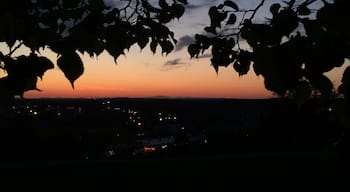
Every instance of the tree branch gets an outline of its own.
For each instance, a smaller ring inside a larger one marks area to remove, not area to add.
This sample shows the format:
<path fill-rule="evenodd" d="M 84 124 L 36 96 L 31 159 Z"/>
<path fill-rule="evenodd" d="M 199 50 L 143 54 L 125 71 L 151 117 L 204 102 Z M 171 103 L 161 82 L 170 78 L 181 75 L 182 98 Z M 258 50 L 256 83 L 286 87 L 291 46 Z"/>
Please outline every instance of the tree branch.
<path fill-rule="evenodd" d="M 250 20 L 252 20 L 254 17 L 259 8 L 261 8 L 263 5 L 265 1 L 266 0 L 261 0 L 260 4 L 254 9 L 252 14 L 249 19 Z"/>
<path fill-rule="evenodd" d="M 23 42 L 20 42 L 15 48 L 11 50 L 10 48 L 10 52 L 6 55 L 9 56 L 10 56 L 18 49 L 23 45 Z"/>
<path fill-rule="evenodd" d="M 138 0 L 136 2 L 136 4 L 134 10 L 127 19 L 128 21 L 137 13 L 138 13 L 139 4 L 140 4 Z"/>
<path fill-rule="evenodd" d="M 301 5 L 303 5 L 307 6 L 315 2 L 316 1 L 318 0 L 308 0 Z"/>

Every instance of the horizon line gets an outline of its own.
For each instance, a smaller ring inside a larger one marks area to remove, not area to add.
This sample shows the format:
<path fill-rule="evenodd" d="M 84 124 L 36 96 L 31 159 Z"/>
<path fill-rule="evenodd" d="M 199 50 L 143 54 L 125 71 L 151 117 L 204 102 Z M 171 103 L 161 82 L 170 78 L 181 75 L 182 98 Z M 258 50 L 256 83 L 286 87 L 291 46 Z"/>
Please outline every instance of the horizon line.
<path fill-rule="evenodd" d="M 235 97 L 237 98 L 223 97 L 192 97 L 182 96 L 178 97 L 174 96 L 149 96 L 147 97 L 41 97 L 21 98 L 15 98 L 18 99 L 22 100 L 41 99 L 93 99 L 91 100 L 96 99 L 220 99 L 247 100 L 260 100 L 271 99 L 275 99 L 284 98 L 282 97 L 261 97 L 251 98 L 247 98 L 241 97 L 243 98 Z"/>

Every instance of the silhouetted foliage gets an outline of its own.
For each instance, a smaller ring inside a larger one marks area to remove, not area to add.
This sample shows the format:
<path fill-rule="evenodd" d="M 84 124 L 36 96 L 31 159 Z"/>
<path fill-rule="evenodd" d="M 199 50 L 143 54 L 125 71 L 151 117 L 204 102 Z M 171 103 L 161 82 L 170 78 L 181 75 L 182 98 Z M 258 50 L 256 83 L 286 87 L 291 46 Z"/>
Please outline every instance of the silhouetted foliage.
<path fill-rule="evenodd" d="M 328 98 L 334 93 L 333 83 L 324 73 L 343 65 L 345 59 L 350 57 L 350 32 L 346 19 L 350 17 L 349 12 L 350 3 L 346 0 L 335 0 L 331 2 L 325 0 L 283 1 L 279 3 L 273 3 L 262 0 L 257 3 L 257 8 L 247 9 L 242 9 L 233 0 L 226 0 L 221 4 L 210 7 L 208 12 L 210 19 L 210 25 L 204 28 L 204 33 L 195 35 L 196 41 L 188 47 L 188 51 L 192 58 L 197 57 L 209 48 L 212 54 L 211 63 L 217 73 L 220 66 L 228 66 L 232 64 L 235 71 L 240 75 L 246 75 L 251 67 L 251 64 L 256 76 L 263 75 L 266 89 L 274 92 L 281 96 L 294 96 L 299 104 L 304 103 L 314 92 Z M 344 72 L 342 83 L 337 90 L 349 98 L 349 90 L 350 66 Z M 266 19 L 264 21 L 256 20 L 256 13 L 265 7 L 270 6 L 269 11 L 263 12 Z M 246 42 L 249 46 L 248 48 L 240 46 Z"/>
<path fill-rule="evenodd" d="M 169 54 L 174 48 L 176 41 L 174 34 L 165 24 L 174 19 L 179 19 L 184 13 L 187 0 L 177 0 L 171 1 L 159 0 L 158 5 L 152 4 L 147 0 L 139 0 L 117 1 L 108 5 L 102 0 L 26 0 L 22 1 L 12 0 L 0 1 L 0 42 L 6 43 L 9 48 L 9 53 L 0 53 L 0 68 L 6 70 L 7 76 L 0 79 L 0 86 L 1 90 L 0 99 L 3 103 L 7 103 L 17 95 L 23 96 L 24 91 L 36 90 L 37 77 L 41 78 L 45 71 L 54 67 L 53 63 L 45 57 L 40 56 L 40 50 L 48 48 L 58 55 L 57 64 L 74 88 L 74 81 L 83 74 L 84 66 L 78 53 L 87 54 L 92 57 L 100 55 L 105 49 L 115 60 L 135 43 L 143 50 L 149 43 L 151 51 L 155 53 L 159 44 L 163 54 Z M 31 54 L 14 57 L 13 53 L 20 47 L 26 47 L 31 50 Z"/>
<path fill-rule="evenodd" d="M 310 97 L 314 90 L 324 96 L 329 98 L 334 90 L 332 82 L 323 74 L 337 67 L 342 66 L 345 58 L 350 58 L 350 32 L 343 18 L 348 18 L 349 1 L 341 0 L 335 0 L 331 2 L 325 0 L 285 1 L 269 4 L 264 0 L 259 1 L 256 8 L 248 9 L 242 9 L 233 0 L 225 0 L 223 3 L 209 8 L 210 25 L 204 28 L 205 33 L 195 35 L 196 42 L 188 46 L 188 51 L 191 57 L 197 57 L 207 49 L 211 49 L 212 56 L 211 62 L 217 73 L 220 66 L 228 67 L 231 63 L 240 76 L 247 74 L 252 66 L 255 74 L 263 76 L 266 89 L 270 90 L 281 96 L 294 96 L 299 103 L 303 103 Z M 89 0 L 35 1 L 29 0 L 23 1 L 8 0 L 0 2 L 0 42 L 5 42 L 9 48 L 9 53 L 0 53 L 1 68 L 7 71 L 7 76 L 0 79 L 1 94 L 0 99 L 7 102 L 17 95 L 23 96 L 24 91 L 36 90 L 37 77 L 41 78 L 45 71 L 54 67 L 51 61 L 40 55 L 40 50 L 48 48 L 58 55 L 57 64 L 74 88 L 74 81 L 84 73 L 84 66 L 78 53 L 87 54 L 92 57 L 100 55 L 105 49 L 115 60 L 133 45 L 136 44 L 142 49 L 149 45 L 150 50 L 155 53 L 159 45 L 163 54 L 169 54 L 174 48 L 176 41 L 174 34 L 165 24 L 174 19 L 179 19 L 184 13 L 187 0 L 176 0 L 172 1 L 158 0 L 158 4 L 151 3 L 147 0 L 135 0 L 119 1 L 107 6 L 103 0 Z M 348 73 L 344 73 L 342 81 L 338 91 L 348 97 L 349 93 Z M 266 5 L 270 7 L 263 22 L 255 20 L 256 13 Z M 32 52 L 29 56 L 23 55 L 13 58 L 13 54 L 19 47 L 28 47 Z M 247 42 L 250 48 L 242 48 L 242 42 Z"/>

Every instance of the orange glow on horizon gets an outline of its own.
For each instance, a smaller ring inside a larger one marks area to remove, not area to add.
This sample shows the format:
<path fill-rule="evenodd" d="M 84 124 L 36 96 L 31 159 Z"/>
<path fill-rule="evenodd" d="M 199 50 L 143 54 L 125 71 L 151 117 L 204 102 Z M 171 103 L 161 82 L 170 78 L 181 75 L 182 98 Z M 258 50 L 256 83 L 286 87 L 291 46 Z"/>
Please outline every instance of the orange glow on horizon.
<path fill-rule="evenodd" d="M 80 98 L 117 97 L 151 97 L 155 96 L 178 97 L 220 98 L 267 98 L 272 97 L 272 93 L 264 89 L 263 77 L 256 77 L 251 71 L 247 76 L 239 77 L 237 73 L 233 71 L 232 67 L 220 68 L 218 76 L 210 65 L 209 59 L 189 59 L 189 56 L 182 53 L 162 57 L 157 54 L 154 56 L 146 51 L 141 52 L 133 50 L 125 57 L 118 58 L 118 65 L 114 64 L 113 58 L 104 53 L 97 59 L 91 59 L 84 55 L 83 59 L 85 66 L 84 74 L 75 83 L 75 89 L 73 90 L 68 80 L 66 80 L 62 72 L 57 68 L 46 72 L 42 81 L 38 80 L 38 87 L 43 92 L 31 91 L 25 93 L 25 98 Z M 181 57 L 182 63 L 177 66 L 170 66 L 164 65 L 165 62 Z M 57 60 L 53 56 L 52 61 Z"/>
<path fill-rule="evenodd" d="M 133 47 L 129 53 L 119 58 L 117 64 L 115 64 L 112 57 L 105 53 L 96 58 L 90 58 L 87 56 L 82 56 L 85 68 L 84 74 L 75 82 L 75 89 L 72 88 L 69 82 L 57 66 L 53 69 L 46 72 L 42 81 L 38 79 L 38 88 L 43 91 L 29 91 L 25 93 L 24 98 L 89 98 L 112 97 L 136 97 L 134 98 L 161 96 L 170 97 L 214 98 L 268 98 L 275 97 L 271 92 L 266 90 L 263 83 L 263 77 L 257 77 L 251 69 L 247 75 L 240 77 L 233 69 L 231 64 L 228 68 L 221 67 L 218 76 L 210 65 L 210 59 L 190 59 L 185 51 L 177 52 L 173 53 L 166 57 L 160 55 L 159 51 L 154 55 L 148 50 L 144 49 L 141 53 L 138 48 Z M 343 67 L 337 68 L 331 72 L 327 73 L 331 78 L 335 86 L 339 85 L 342 73 L 349 64 L 347 60 Z M 46 50 L 44 56 L 48 57 L 55 63 L 56 59 L 56 55 Z M 177 65 L 164 65 L 169 61 L 175 61 L 179 61 Z"/>

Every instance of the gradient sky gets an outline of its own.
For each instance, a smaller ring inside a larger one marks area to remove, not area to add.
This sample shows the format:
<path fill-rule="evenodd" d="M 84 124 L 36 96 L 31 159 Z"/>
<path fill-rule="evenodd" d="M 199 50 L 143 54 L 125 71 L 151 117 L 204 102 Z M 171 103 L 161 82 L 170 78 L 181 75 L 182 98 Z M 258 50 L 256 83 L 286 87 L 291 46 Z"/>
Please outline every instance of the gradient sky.
<path fill-rule="evenodd" d="M 159 49 L 155 55 L 151 53 L 148 46 L 141 52 L 138 46 L 133 46 L 127 54 L 118 58 L 117 64 L 114 63 L 113 57 L 104 52 L 97 58 L 91 58 L 87 55 L 81 55 L 85 66 L 85 73 L 75 83 L 75 89 L 73 90 L 68 80 L 66 80 L 63 73 L 57 67 L 46 72 L 42 81 L 38 80 L 38 88 L 42 90 L 41 92 L 35 91 L 26 92 L 24 96 L 27 98 L 82 97 L 92 98 L 103 97 L 147 97 L 158 96 L 181 97 L 229 98 L 265 98 L 276 97 L 270 92 L 265 89 L 263 83 L 263 77 L 257 77 L 252 70 L 245 76 L 239 77 L 231 65 L 226 68 L 220 68 L 218 76 L 210 64 L 210 57 L 204 57 L 197 59 L 191 59 L 187 52 L 187 48 L 182 46 L 187 44 L 195 33 L 200 33 L 205 25 L 209 23 L 207 12 L 209 6 L 215 4 L 216 0 L 192 0 L 184 16 L 177 21 L 173 21 L 169 26 L 174 30 L 176 38 L 180 40 L 176 51 L 166 56 L 162 56 Z M 339 84 L 343 69 L 336 69 L 329 74 L 335 84 Z M 56 55 L 49 51 L 43 51 L 42 54 L 48 57 L 56 64 Z M 241 1 L 246 2 L 245 6 L 255 5 L 258 1 Z M 7 49 L 1 44 L 1 50 L 6 54 Z M 19 54 L 27 52 L 24 48 L 17 53 Z M 5 74 L 0 71 L 0 76 Z"/>

